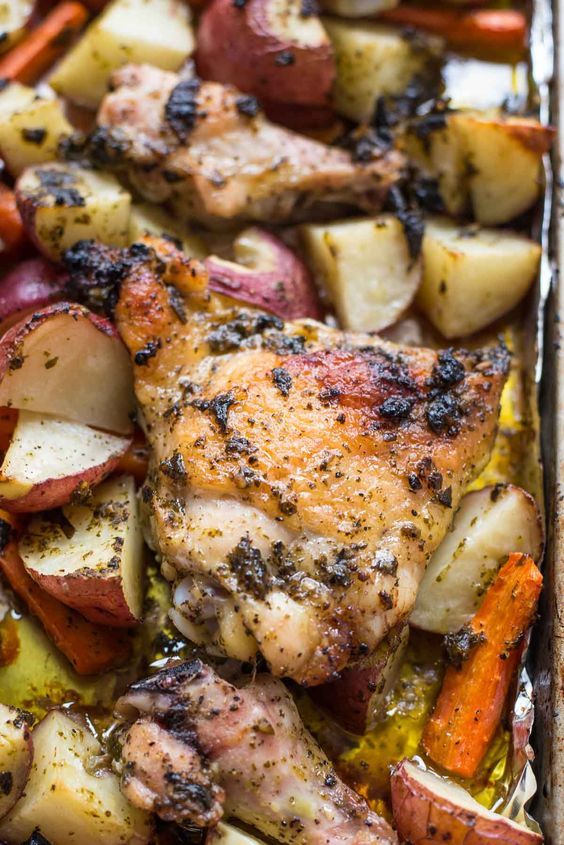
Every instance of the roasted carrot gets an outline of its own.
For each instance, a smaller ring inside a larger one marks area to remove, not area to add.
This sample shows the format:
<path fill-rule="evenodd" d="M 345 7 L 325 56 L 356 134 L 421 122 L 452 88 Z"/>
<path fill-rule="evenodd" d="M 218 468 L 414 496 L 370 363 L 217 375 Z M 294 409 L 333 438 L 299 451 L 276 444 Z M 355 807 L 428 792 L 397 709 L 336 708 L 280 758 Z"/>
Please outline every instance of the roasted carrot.
<path fill-rule="evenodd" d="M 145 479 L 148 467 L 148 447 L 142 433 L 139 430 L 135 435 L 132 443 L 128 450 L 120 459 L 117 467 L 117 471 L 132 475 L 138 483 L 142 483 Z"/>
<path fill-rule="evenodd" d="M 395 8 L 386 11 L 377 16 L 383 21 L 404 26 L 411 26 L 443 37 L 452 48 L 477 52 L 482 55 L 489 55 L 496 58 L 518 59 L 525 54 L 527 30 L 526 18 L 522 12 L 513 9 L 493 10 L 463 10 L 425 7 L 403 4 Z"/>
<path fill-rule="evenodd" d="M 114 629 L 96 625 L 86 620 L 76 611 L 67 607 L 38 586 L 28 574 L 19 555 L 16 540 L 11 536 L 0 553 L 0 569 L 14 591 L 25 603 L 29 609 L 38 619 L 53 642 L 68 659 L 77 673 L 84 675 L 95 674 L 106 671 L 126 662 L 131 652 L 130 642 L 125 634 Z M 13 518 L 5 512 L 0 511 L 0 518 L 4 523 L 15 524 Z"/>
<path fill-rule="evenodd" d="M 0 60 L 0 79 L 16 80 L 23 83 L 31 83 L 37 80 L 67 48 L 71 40 L 80 30 L 88 18 L 88 12 L 81 3 L 72 0 L 59 4 L 17 45 Z"/>
<path fill-rule="evenodd" d="M 18 255 L 25 244 L 26 238 L 21 216 L 16 204 L 15 193 L 3 183 L 0 183 L 0 256 L 12 258 Z"/>
<path fill-rule="evenodd" d="M 433 713 L 424 730 L 422 742 L 426 753 L 437 764 L 451 773 L 468 778 L 474 775 L 499 724 L 511 681 L 519 662 L 523 637 L 533 620 L 542 584 L 542 576 L 531 557 L 513 553 L 502 567 L 470 624 L 471 631 L 480 639 L 459 669 L 449 665 Z"/>

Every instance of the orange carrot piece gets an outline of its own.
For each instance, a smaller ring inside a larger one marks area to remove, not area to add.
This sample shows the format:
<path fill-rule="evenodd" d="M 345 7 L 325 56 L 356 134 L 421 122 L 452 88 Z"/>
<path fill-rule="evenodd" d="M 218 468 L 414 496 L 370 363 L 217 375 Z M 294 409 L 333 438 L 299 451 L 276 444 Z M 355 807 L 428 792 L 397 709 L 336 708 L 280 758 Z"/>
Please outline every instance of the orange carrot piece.
<path fill-rule="evenodd" d="M 31 83 L 36 81 L 68 47 L 71 40 L 80 30 L 88 18 L 88 11 L 81 3 L 70 0 L 61 3 L 52 10 L 39 25 L 29 32 L 26 37 L 0 60 L 0 79 L 16 80 L 23 83 Z"/>
<path fill-rule="evenodd" d="M 452 48 L 473 51 L 498 57 L 502 54 L 506 58 L 518 58 L 524 55 L 526 46 L 527 28 L 526 19 L 523 13 L 514 9 L 492 10 L 461 10 L 414 6 L 405 4 L 384 12 L 377 17 L 387 22 L 404 26 L 412 26 L 443 37 Z"/>
<path fill-rule="evenodd" d="M 433 712 L 424 730 L 422 741 L 424 750 L 433 761 L 449 772 L 467 778 L 474 775 L 499 724 L 511 681 L 520 659 L 522 638 L 533 620 L 542 585 L 542 576 L 531 557 L 513 553 L 502 567 L 470 624 L 472 631 L 484 637 L 484 641 L 476 645 L 460 669 L 450 666 L 446 671 L 442 687 Z"/>
<path fill-rule="evenodd" d="M 28 574 L 19 555 L 16 540 L 11 537 L 0 554 L 0 569 L 14 590 L 38 619 L 53 642 L 68 659 L 77 673 L 83 675 L 98 674 L 125 663 L 131 654 L 130 642 L 125 634 L 116 630 L 91 623 L 74 610 L 69 608 L 39 587 Z M 14 520 L 4 512 L 0 512 L 1 519 L 14 525 Z"/>
<path fill-rule="evenodd" d="M 127 451 L 120 459 L 117 467 L 117 471 L 132 475 L 139 484 L 143 483 L 147 474 L 149 451 L 144 437 L 141 431 L 137 431 L 131 445 Z M 1 416 L 0 418 L 0 427 L 1 425 Z"/>
<path fill-rule="evenodd" d="M 4 257 L 14 257 L 19 254 L 26 241 L 26 237 L 21 216 L 17 206 L 15 194 L 12 190 L 2 183 L 0 183 L 0 254 Z"/>

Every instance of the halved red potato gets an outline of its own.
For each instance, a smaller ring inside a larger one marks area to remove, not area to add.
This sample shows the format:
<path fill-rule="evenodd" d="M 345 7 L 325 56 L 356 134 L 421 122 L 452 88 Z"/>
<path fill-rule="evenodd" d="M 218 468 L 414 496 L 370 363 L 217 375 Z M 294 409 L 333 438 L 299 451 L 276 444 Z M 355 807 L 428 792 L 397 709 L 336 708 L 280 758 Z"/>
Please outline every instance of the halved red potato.
<path fill-rule="evenodd" d="M 394 632 L 385 639 L 373 654 L 359 665 L 345 669 L 337 681 L 312 688 L 310 694 L 316 703 L 331 714 L 337 723 L 350 732 L 361 735 L 372 729 L 378 722 L 387 696 L 397 680 L 409 638 L 409 628 L 403 625 L 399 631 Z"/>
<path fill-rule="evenodd" d="M 33 512 L 63 506 L 75 496 L 86 494 L 90 488 L 103 480 L 114 468 L 131 443 L 131 439 L 104 433 L 75 422 L 21 410 L 12 440 L 0 468 L 0 506 L 11 512 Z"/>
<path fill-rule="evenodd" d="M 0 818 L 8 813 L 19 798 L 25 786 L 32 762 L 33 748 L 30 725 L 33 720 L 29 713 L 25 713 L 17 708 L 0 704 Z"/>
<path fill-rule="evenodd" d="M 530 555 L 537 563 L 542 555 L 544 536 L 542 518 L 536 502 L 528 492 L 512 484 L 485 487 L 465 495 L 455 516 L 452 528 L 432 556 L 420 585 L 415 606 L 409 620 L 411 624 L 422 629 L 442 634 L 456 632 L 470 621 L 480 605 L 487 588 L 495 576 L 500 566 L 513 551 Z"/>
<path fill-rule="evenodd" d="M 233 245 L 236 263 L 212 255 L 204 261 L 210 277 L 209 285 L 212 290 L 266 310 L 284 319 L 305 318 L 320 319 L 322 314 L 315 285 L 305 264 L 279 239 L 270 233 L 257 227 L 250 227 L 242 232 L 235 240 Z"/>
<path fill-rule="evenodd" d="M 36 4 L 35 0 L 4 0 L 0 5 L 0 54 L 10 49 L 19 41 L 23 38 L 26 32 L 26 28 L 34 11 Z"/>
<path fill-rule="evenodd" d="M 21 311 L 40 308 L 61 297 L 64 289 L 66 277 L 57 266 L 42 257 L 23 260 L 0 279 L 0 320 L 5 320 L 9 317 Z"/>
<path fill-rule="evenodd" d="M 394 769 L 391 779 L 391 790 L 394 821 L 401 838 L 413 845 L 429 845 L 447 842 L 451 845 L 530 845 L 540 845 L 543 841 L 542 835 L 483 807 L 462 787 L 427 770 L 420 768 L 409 760 L 403 760 Z"/>
<path fill-rule="evenodd" d="M 318 17 L 305 11 L 301 0 L 248 0 L 242 3 L 235 3 L 231 0 L 213 0 L 202 13 L 197 35 L 197 69 L 203 78 L 234 84 L 243 91 L 273 102 L 291 103 L 299 105 L 326 106 L 330 104 L 330 95 L 336 72 L 331 42 Z"/>
<path fill-rule="evenodd" d="M 132 432 L 131 415 L 135 407 L 129 356 L 114 326 L 107 320 L 78 305 L 61 302 L 47 307 L 24 319 L 6 332 L 0 340 L 0 405 L 52 415 L 122 434 Z"/>
<path fill-rule="evenodd" d="M 134 625 L 141 619 L 143 599 L 143 545 L 134 480 L 131 475 L 109 479 L 98 487 L 85 504 L 68 504 L 62 511 L 66 525 L 45 515 L 37 517 L 30 522 L 19 543 L 19 552 L 27 571 L 40 586 L 63 603 L 80 611 L 87 619 L 100 624 L 126 627 Z"/>

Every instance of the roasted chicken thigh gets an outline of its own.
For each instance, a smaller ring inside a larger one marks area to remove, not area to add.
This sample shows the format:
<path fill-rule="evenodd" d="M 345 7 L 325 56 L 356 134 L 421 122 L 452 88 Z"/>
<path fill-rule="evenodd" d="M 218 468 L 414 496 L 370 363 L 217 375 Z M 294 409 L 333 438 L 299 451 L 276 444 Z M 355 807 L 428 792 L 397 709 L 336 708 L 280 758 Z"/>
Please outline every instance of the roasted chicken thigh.
<path fill-rule="evenodd" d="M 387 823 L 370 810 L 365 802 L 338 778 L 330 762 L 304 728 L 294 702 L 282 682 L 262 674 L 243 686 L 229 683 L 198 659 L 166 668 L 157 675 L 137 683 L 118 701 L 117 710 L 126 718 L 138 717 L 122 737 L 122 791 L 133 804 L 158 813 L 163 819 L 211 827 L 223 814 L 234 815 L 280 842 L 295 845 L 392 845 L 398 839 Z"/>
<path fill-rule="evenodd" d="M 180 216 L 210 223 L 233 218 L 274 221 L 303 217 L 304 209 L 343 203 L 374 212 L 380 208 L 390 186 L 399 177 L 403 161 L 398 152 L 380 150 L 376 145 L 355 157 L 345 150 L 327 146 L 270 123 L 262 114 L 254 98 L 243 96 L 232 86 L 182 77 L 153 67 L 130 65 L 115 73 L 112 82 L 113 91 L 105 97 L 98 115 L 98 130 L 91 139 L 90 151 L 107 165 L 124 169 L 135 188 L 147 199 L 157 202 L 168 202 Z"/>
<path fill-rule="evenodd" d="M 151 451 L 151 468 L 142 493 L 150 524 L 149 540 L 161 557 L 164 574 L 175 583 L 173 620 L 189 638 L 213 652 L 246 661 L 260 651 L 274 674 L 310 686 L 327 681 L 352 662 L 372 652 L 389 630 L 409 615 L 428 558 L 443 538 L 465 487 L 486 462 L 496 429 L 499 399 L 508 363 L 504 347 L 455 352 L 400 347 L 371 336 L 348 334 L 310 320 L 288 322 L 208 292 L 205 268 L 188 260 L 166 241 L 154 241 L 153 246 L 137 245 L 127 254 L 87 245 L 76 263 L 96 277 L 103 261 L 122 279 L 115 320 L 133 359 L 136 396 Z"/>

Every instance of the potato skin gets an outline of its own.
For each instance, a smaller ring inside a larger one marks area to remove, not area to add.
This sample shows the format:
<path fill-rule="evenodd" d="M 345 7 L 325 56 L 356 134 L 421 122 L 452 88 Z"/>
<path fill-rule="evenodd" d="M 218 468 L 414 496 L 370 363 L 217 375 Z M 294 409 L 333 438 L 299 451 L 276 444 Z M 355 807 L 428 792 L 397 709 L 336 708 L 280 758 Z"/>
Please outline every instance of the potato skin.
<path fill-rule="evenodd" d="M 540 845 L 543 840 L 542 836 L 501 816 L 493 817 L 489 810 L 474 811 L 457 803 L 444 790 L 434 791 L 417 776 L 417 767 L 408 760 L 403 760 L 394 769 L 391 779 L 391 790 L 394 821 L 401 838 L 412 845 L 429 845 L 447 842 L 451 845 L 515 845 Z"/>
<path fill-rule="evenodd" d="M 212 0 L 203 12 L 198 30 L 196 59 L 198 71 L 203 78 L 234 84 L 243 91 L 274 102 L 323 107 L 330 105 L 330 95 L 336 72 L 332 48 L 328 37 L 321 43 L 314 45 L 284 39 L 271 30 L 266 11 L 265 0 L 247 0 L 240 9 L 230 0 Z"/>
<path fill-rule="evenodd" d="M 96 575 L 89 569 L 82 574 L 79 572 L 67 575 L 46 575 L 36 570 L 28 569 L 34 580 L 47 592 L 65 604 L 77 610 L 87 619 L 94 623 L 114 627 L 131 627 L 137 625 L 139 621 L 132 613 L 125 600 L 120 575 L 109 576 L 103 571 Z"/>

